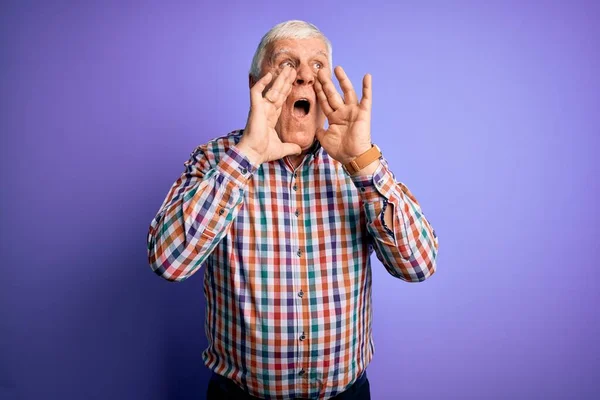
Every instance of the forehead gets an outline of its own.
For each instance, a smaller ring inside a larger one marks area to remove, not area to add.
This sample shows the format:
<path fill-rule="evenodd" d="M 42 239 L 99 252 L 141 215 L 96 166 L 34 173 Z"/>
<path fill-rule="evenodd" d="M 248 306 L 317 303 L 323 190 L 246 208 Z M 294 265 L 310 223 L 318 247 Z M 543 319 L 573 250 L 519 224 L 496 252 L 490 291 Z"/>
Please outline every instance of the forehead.
<path fill-rule="evenodd" d="M 282 39 L 274 41 L 269 47 L 267 53 L 267 58 L 271 58 L 280 54 L 292 54 L 296 56 L 304 56 L 308 57 L 313 56 L 320 55 L 328 57 L 328 51 L 327 46 L 323 40 L 319 38 L 309 38 L 307 39 Z"/>

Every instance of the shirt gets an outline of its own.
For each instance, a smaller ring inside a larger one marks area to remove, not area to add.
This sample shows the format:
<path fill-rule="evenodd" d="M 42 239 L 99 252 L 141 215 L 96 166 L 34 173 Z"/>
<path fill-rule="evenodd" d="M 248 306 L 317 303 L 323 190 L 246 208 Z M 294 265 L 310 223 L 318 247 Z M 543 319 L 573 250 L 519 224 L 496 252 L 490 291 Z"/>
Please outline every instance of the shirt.
<path fill-rule="evenodd" d="M 285 159 L 264 163 L 256 167 L 236 148 L 243 131 L 237 130 L 198 146 L 184 164 L 184 171 L 172 186 L 150 226 L 147 239 L 149 263 L 155 273 L 170 281 L 184 281 L 204 266 L 204 289 L 207 301 L 205 327 L 208 345 L 202 354 L 204 364 L 215 372 L 231 379 L 253 396 L 272 399 L 307 398 L 327 399 L 347 389 L 365 370 L 373 355 L 370 257 L 373 251 L 391 275 L 407 282 L 421 282 L 435 273 L 438 239 L 415 198 L 403 183 L 396 182 L 385 158 L 372 176 L 351 176 L 317 142 L 296 169 Z M 387 227 L 383 217 L 386 207 L 393 207 L 393 225 Z"/>

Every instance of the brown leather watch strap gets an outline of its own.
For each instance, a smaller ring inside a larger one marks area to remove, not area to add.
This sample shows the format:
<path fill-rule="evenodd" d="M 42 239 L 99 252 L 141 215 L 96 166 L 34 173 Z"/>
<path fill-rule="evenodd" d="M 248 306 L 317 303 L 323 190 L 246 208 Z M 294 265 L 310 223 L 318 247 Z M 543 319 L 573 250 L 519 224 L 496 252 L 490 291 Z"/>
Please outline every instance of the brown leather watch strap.
<path fill-rule="evenodd" d="M 363 153 L 348 163 L 344 165 L 344 169 L 351 175 L 352 175 L 361 170 L 376 160 L 380 158 L 382 154 L 380 150 L 376 145 L 372 145 L 371 149 Z"/>

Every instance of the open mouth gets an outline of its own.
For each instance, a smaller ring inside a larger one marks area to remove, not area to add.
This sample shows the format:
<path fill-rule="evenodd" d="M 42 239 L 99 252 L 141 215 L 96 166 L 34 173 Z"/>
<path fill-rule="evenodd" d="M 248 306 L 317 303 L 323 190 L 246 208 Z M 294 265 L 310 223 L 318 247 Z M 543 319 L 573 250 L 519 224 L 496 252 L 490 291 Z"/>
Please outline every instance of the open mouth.
<path fill-rule="evenodd" d="M 293 108 L 293 112 L 294 116 L 301 118 L 304 117 L 309 114 L 310 108 L 310 102 L 306 99 L 298 99 L 294 104 Z"/>

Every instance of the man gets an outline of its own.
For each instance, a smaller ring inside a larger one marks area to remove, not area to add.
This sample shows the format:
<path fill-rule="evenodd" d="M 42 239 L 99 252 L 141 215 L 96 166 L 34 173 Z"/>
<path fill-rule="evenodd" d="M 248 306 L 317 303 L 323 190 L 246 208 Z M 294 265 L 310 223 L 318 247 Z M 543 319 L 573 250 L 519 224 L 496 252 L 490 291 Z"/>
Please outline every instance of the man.
<path fill-rule="evenodd" d="M 208 388 L 208 398 L 334 399 L 370 399 L 369 386 L 365 371 L 373 355 L 371 328 L 371 271 L 370 256 L 373 251 L 391 275 L 409 282 L 420 282 L 434 274 L 438 240 L 414 196 L 394 177 L 378 147 L 372 144 L 370 128 L 372 94 L 370 74 L 364 77 L 360 102 L 342 67 L 334 68 L 344 97 L 336 91 L 331 75 L 331 43 L 314 25 L 300 21 L 289 21 L 275 26 L 263 37 L 255 53 L 250 73 L 250 110 L 245 128 L 196 147 L 185 165 L 185 170 L 173 185 L 150 228 L 148 238 L 149 261 L 154 272 L 171 281 L 183 281 L 205 266 L 206 324 L 208 347 L 203 354 L 204 363 L 215 372 Z"/>

